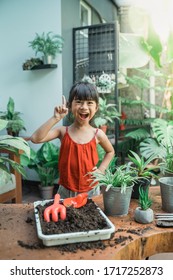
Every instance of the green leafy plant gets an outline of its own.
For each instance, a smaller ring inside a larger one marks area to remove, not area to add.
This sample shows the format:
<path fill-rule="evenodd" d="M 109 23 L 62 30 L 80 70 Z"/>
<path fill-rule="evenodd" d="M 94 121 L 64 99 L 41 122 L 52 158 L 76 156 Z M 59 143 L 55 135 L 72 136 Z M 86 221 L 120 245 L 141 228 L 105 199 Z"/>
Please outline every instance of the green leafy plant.
<path fill-rule="evenodd" d="M 145 188 L 147 189 L 145 190 L 141 187 L 139 187 L 139 205 L 142 210 L 146 210 L 151 207 L 152 203 L 152 201 L 149 197 L 149 187 Z"/>
<path fill-rule="evenodd" d="M 169 121 L 161 119 L 155 119 L 153 123 L 151 125 L 152 133 L 153 137 L 149 137 L 140 143 L 139 147 L 140 149 L 140 153 L 147 159 L 150 157 L 159 161 L 159 165 L 163 174 L 165 171 L 173 173 L 173 121 Z"/>
<path fill-rule="evenodd" d="M 3 112 L 0 112 L 0 119 L 6 120 L 8 121 L 7 124 L 6 128 L 9 135 L 15 136 L 19 136 L 19 132 L 22 130 L 25 130 L 26 132 L 26 128 L 25 128 L 23 119 L 20 116 L 21 113 L 16 111 L 15 110 L 15 105 L 14 100 L 10 97 L 7 104 L 7 111 Z"/>
<path fill-rule="evenodd" d="M 12 177 L 10 171 L 8 167 L 10 166 L 15 169 L 25 177 L 26 177 L 25 169 L 21 163 L 18 163 L 14 161 L 9 158 L 5 157 L 4 153 L 4 150 L 7 150 L 13 152 L 18 155 L 19 154 L 19 150 L 22 150 L 25 156 L 29 161 L 30 155 L 30 147 L 29 147 L 27 142 L 22 138 L 18 137 L 14 137 L 9 135 L 1 135 L 0 138 L 0 164 L 1 176 L 8 178 Z M 0 131 L 6 127 L 8 123 L 8 121 L 0 119 Z"/>
<path fill-rule="evenodd" d="M 99 97 L 99 110 L 94 119 L 94 123 L 96 126 L 97 127 L 110 123 L 113 123 L 114 119 L 119 119 L 119 118 L 121 115 L 117 110 L 115 107 L 115 104 L 107 103 L 107 100 L 104 98 Z"/>
<path fill-rule="evenodd" d="M 121 193 L 125 193 L 126 191 L 126 187 L 131 186 L 136 180 L 136 176 L 135 178 L 133 170 L 129 169 L 129 168 L 126 164 L 119 166 L 115 166 L 112 161 L 109 166 L 105 171 L 105 173 L 97 172 L 90 172 L 91 175 L 93 179 L 92 180 L 91 186 L 96 183 L 97 183 L 97 186 L 96 187 L 106 186 L 106 191 L 107 191 L 111 188 L 121 188 Z M 114 162 L 116 159 L 115 157 Z"/>
<path fill-rule="evenodd" d="M 151 88 L 156 90 L 154 91 L 156 91 L 161 93 L 165 91 L 167 87 L 159 85 L 160 86 L 151 87 L 149 80 L 151 77 L 158 78 L 165 83 L 168 77 L 163 72 L 154 70 L 152 71 L 149 69 L 135 69 L 135 74 L 131 76 L 126 75 L 125 78 L 129 86 L 133 87 L 133 92 L 135 96 L 134 97 L 130 99 L 129 95 L 122 97 L 121 95 L 119 99 L 121 103 L 121 106 L 123 106 L 123 111 L 127 111 L 127 110 L 130 106 L 129 115 L 132 111 L 133 113 L 133 108 L 137 110 L 137 114 L 132 114 L 131 117 L 127 117 L 124 121 L 124 124 L 127 125 L 137 126 L 141 126 L 145 127 L 149 125 L 153 122 L 154 118 L 149 117 L 149 113 L 147 117 L 148 118 L 145 118 L 146 114 L 150 109 L 154 109 L 156 112 L 161 113 L 170 114 L 169 110 L 168 109 L 161 106 L 156 105 L 146 101 L 145 98 L 146 94 Z M 145 136 L 141 134 L 141 136 L 144 140 Z M 132 135 L 126 134 L 127 138 L 128 137 Z M 136 132 L 137 139 L 139 137 Z M 145 128 L 144 132 L 144 134 L 146 130 Z M 171 87 L 170 90 L 172 90 Z"/>
<path fill-rule="evenodd" d="M 43 65 L 43 61 L 41 59 L 37 58 L 33 58 L 26 60 L 23 64 L 23 70 L 31 70 L 34 66 Z"/>
<path fill-rule="evenodd" d="M 49 142 L 45 142 L 38 151 L 31 149 L 31 157 L 29 160 L 25 155 L 21 155 L 21 161 L 23 164 L 25 166 L 36 171 L 41 182 L 41 186 L 50 186 L 54 185 L 54 181 L 58 178 L 58 165 L 59 147 L 55 146 L 54 144 Z"/>
<path fill-rule="evenodd" d="M 148 165 L 152 163 L 153 158 L 152 156 L 145 160 L 143 156 L 140 157 L 136 152 L 132 151 L 130 151 L 131 155 L 129 153 L 128 157 L 133 165 L 133 166 L 130 167 L 134 170 L 134 172 L 138 178 L 150 178 L 155 177 L 155 178 L 159 177 L 153 172 L 157 169 L 157 166 L 152 165 L 154 166 Z"/>
<path fill-rule="evenodd" d="M 51 55 L 54 59 L 57 53 L 62 53 L 63 46 L 64 44 L 64 40 L 61 36 L 57 34 L 53 34 L 53 32 L 49 32 L 47 33 L 43 32 L 40 36 L 37 32 L 35 37 L 32 41 L 28 42 L 30 43 L 29 47 L 33 47 L 32 48 L 35 52 L 36 56 L 39 53 L 43 54 L 45 56 Z"/>

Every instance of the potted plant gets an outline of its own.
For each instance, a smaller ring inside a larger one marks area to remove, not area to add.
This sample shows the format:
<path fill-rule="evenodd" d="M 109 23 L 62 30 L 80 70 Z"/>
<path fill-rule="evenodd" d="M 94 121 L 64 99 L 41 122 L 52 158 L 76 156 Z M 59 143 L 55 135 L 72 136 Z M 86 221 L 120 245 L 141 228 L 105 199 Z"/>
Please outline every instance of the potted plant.
<path fill-rule="evenodd" d="M 140 185 L 139 190 L 139 207 L 136 208 L 134 214 L 134 218 L 136 222 L 144 224 L 150 223 L 152 222 L 154 218 L 154 214 L 152 209 L 150 208 L 152 204 L 152 201 L 148 194 L 149 192 L 149 187 L 148 187 L 144 190 Z"/>
<path fill-rule="evenodd" d="M 112 93 L 110 92 L 114 89 L 115 85 L 115 76 L 113 80 L 112 78 L 111 75 L 108 74 L 103 72 L 103 73 L 97 80 L 96 78 L 95 84 L 97 87 L 98 92 L 101 93 Z"/>
<path fill-rule="evenodd" d="M 169 121 L 162 119 L 156 119 L 152 122 L 151 127 L 152 131 L 151 134 L 152 136 L 147 138 L 143 141 L 141 142 L 139 147 L 140 149 L 140 154 L 147 159 L 152 156 L 153 160 L 157 160 L 162 174 L 166 174 L 166 176 L 170 176 L 173 172 L 173 121 Z"/>
<path fill-rule="evenodd" d="M 54 183 L 55 181 L 58 177 L 58 165 L 59 147 L 55 146 L 54 144 L 49 142 L 45 142 L 41 147 L 40 149 L 36 151 L 32 149 L 31 150 L 31 156 L 29 160 L 24 156 L 26 155 L 21 155 L 21 161 L 24 166 L 26 166 L 31 169 L 35 170 L 38 175 L 40 181 L 40 185 L 39 187 L 41 194 L 42 198 L 47 199 L 51 199 L 53 195 Z"/>
<path fill-rule="evenodd" d="M 36 56 L 39 52 L 40 53 L 43 55 L 43 60 L 44 64 L 50 64 L 52 63 L 52 59 L 54 59 L 58 53 L 62 53 L 63 46 L 64 44 L 64 40 L 61 36 L 57 34 L 53 34 L 53 32 L 49 32 L 47 33 L 43 32 L 40 36 L 37 32 L 35 37 L 32 41 L 28 42 L 30 43 L 29 47 L 33 47 L 32 48 L 35 52 Z"/>
<path fill-rule="evenodd" d="M 7 128 L 7 133 L 12 136 L 19 136 L 19 134 L 21 130 L 25 130 L 26 132 L 26 128 L 25 128 L 23 119 L 20 116 L 20 112 L 15 111 L 15 105 L 14 100 L 10 97 L 7 104 L 7 111 L 3 112 L 0 112 L 0 119 L 6 120 L 8 121 L 7 123 L 6 130 Z"/>
<path fill-rule="evenodd" d="M 24 168 L 22 164 L 14 161 L 7 157 L 3 156 L 3 152 L 4 149 L 10 151 L 15 152 L 13 153 L 18 154 L 18 151 L 22 149 L 23 153 L 28 160 L 29 160 L 30 156 L 30 147 L 29 147 L 27 142 L 22 138 L 18 137 L 14 137 L 9 135 L 1 135 L 0 138 L 0 154 L 0 161 L 1 181 L 8 181 L 11 177 L 11 173 L 7 165 L 9 165 L 13 168 L 15 169 L 24 176 L 26 176 Z M 0 131 L 5 128 L 8 125 L 8 121 L 0 119 Z"/>
<path fill-rule="evenodd" d="M 37 58 L 33 58 L 26 60 L 23 64 L 23 70 L 31 70 L 34 66 L 43 65 L 43 61 L 41 59 Z"/>
<path fill-rule="evenodd" d="M 157 161 L 162 174 L 159 180 L 160 187 L 161 193 L 162 209 L 167 212 L 173 212 L 173 204 L 172 200 L 173 194 L 173 121 L 169 121 L 162 119 L 156 119 L 151 125 L 153 137 L 149 137 L 140 143 L 140 151 L 146 158 L 150 156 Z"/>
<path fill-rule="evenodd" d="M 152 179 L 152 184 L 154 184 L 156 183 L 154 179 L 158 178 L 158 177 L 155 173 L 157 169 L 157 166 L 151 165 L 151 163 L 153 159 L 152 157 L 148 158 L 148 160 L 145 160 L 143 156 L 140 157 L 136 152 L 132 151 L 129 152 L 131 153 L 127 156 L 130 160 L 129 164 L 131 165 L 131 169 L 135 170 L 134 171 L 134 173 L 137 178 L 136 182 L 134 184 L 132 194 L 132 198 L 138 199 L 139 197 L 139 189 L 140 185 L 145 191 L 150 184 Z"/>
<path fill-rule="evenodd" d="M 94 123 L 96 127 L 99 127 L 103 129 L 103 130 L 106 129 L 107 129 L 107 125 L 110 123 L 114 123 L 112 122 L 117 118 L 118 120 L 121 115 L 117 110 L 115 107 L 116 106 L 115 104 L 107 103 L 107 100 L 105 98 L 99 97 L 99 110 L 94 119 Z M 106 125 L 106 128 L 105 127 Z M 106 130 L 105 131 L 106 133 Z"/>
<path fill-rule="evenodd" d="M 127 215 L 128 213 L 133 185 L 136 179 L 134 176 L 133 170 L 129 169 L 129 168 L 126 164 L 119 166 L 115 166 L 114 161 L 112 161 L 108 168 L 105 171 L 105 173 L 96 172 L 92 172 L 90 173 L 92 176 L 93 180 L 91 184 L 92 187 L 92 185 L 97 183 L 96 188 L 101 187 L 102 192 L 103 196 L 104 208 L 106 215 L 115 216 Z"/>

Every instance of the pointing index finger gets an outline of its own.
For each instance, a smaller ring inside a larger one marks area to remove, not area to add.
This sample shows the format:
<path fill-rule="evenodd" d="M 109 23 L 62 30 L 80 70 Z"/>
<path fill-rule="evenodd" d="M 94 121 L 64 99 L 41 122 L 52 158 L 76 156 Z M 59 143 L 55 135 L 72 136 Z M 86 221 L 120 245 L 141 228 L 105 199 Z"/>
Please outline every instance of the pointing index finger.
<path fill-rule="evenodd" d="M 67 104 L 65 96 L 63 94 L 62 96 L 62 105 L 66 106 L 66 102 Z"/>

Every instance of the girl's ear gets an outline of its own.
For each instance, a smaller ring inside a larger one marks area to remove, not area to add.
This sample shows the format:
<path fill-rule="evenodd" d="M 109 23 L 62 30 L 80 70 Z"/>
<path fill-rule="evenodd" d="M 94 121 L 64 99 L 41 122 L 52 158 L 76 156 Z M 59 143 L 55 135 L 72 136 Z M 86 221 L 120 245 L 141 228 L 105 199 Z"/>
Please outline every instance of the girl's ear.
<path fill-rule="evenodd" d="M 96 104 L 96 113 L 99 109 L 99 104 Z"/>

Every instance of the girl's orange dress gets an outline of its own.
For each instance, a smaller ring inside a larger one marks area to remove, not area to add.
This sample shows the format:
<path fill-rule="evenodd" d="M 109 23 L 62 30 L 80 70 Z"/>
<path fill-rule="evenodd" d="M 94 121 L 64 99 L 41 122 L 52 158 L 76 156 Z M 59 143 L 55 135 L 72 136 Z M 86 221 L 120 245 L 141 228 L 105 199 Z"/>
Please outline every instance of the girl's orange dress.
<path fill-rule="evenodd" d="M 96 129 L 96 132 L 92 140 L 85 144 L 79 144 L 73 141 L 70 136 L 68 132 L 68 127 L 66 127 L 66 132 L 62 140 L 61 145 L 58 165 L 60 177 L 59 180 L 59 184 L 68 189 L 75 192 L 87 192 L 93 188 L 90 185 L 92 181 L 90 175 L 87 175 L 88 172 L 91 172 L 98 162 L 99 159 L 97 151 L 96 136 L 98 129 Z"/>

